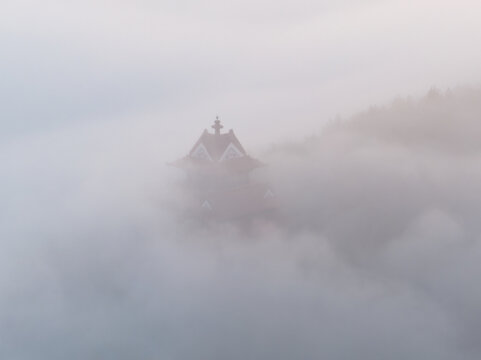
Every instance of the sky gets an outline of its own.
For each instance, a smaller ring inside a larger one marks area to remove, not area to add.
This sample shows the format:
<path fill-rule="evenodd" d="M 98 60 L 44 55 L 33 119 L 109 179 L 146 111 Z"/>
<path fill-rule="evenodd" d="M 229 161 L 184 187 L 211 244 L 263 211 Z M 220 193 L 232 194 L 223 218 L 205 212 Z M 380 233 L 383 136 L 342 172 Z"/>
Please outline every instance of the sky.
<path fill-rule="evenodd" d="M 477 41 L 481 34 L 479 22 L 481 7 L 477 1 L 295 1 L 198 2 L 194 1 L 6 1 L 2 2 L 0 18 L 0 43 L 2 47 L 0 94 L 3 100 L 0 114 L 2 139 L 63 128 L 124 120 L 133 123 L 143 122 L 155 128 L 161 141 L 167 141 L 165 133 L 173 134 L 179 146 L 175 151 L 183 150 L 219 115 L 227 128 L 234 128 L 256 150 L 273 141 L 299 138 L 320 130 L 325 122 L 337 116 L 347 116 L 370 105 L 386 103 L 396 96 L 419 96 L 434 86 L 444 89 L 461 85 L 477 85 L 481 76 L 478 66 L 481 56 Z"/>
<path fill-rule="evenodd" d="M 480 67 L 481 5 L 474 1 L 244 1 L 239 3 L 174 1 L 5 1 L 0 3 L 0 199 L 0 358 L 8 360 L 105 359 L 185 360 L 196 359 L 369 359 L 478 360 L 481 353 L 479 338 L 481 323 L 479 280 L 481 248 L 480 210 L 481 112 Z M 279 221 L 257 221 L 251 233 L 231 222 L 203 224 L 184 215 L 185 195 L 181 188 L 183 173 L 165 164 L 183 156 L 218 114 L 226 129 L 233 128 L 247 151 L 269 165 L 253 174 L 253 180 L 269 182 L 279 199 Z"/>

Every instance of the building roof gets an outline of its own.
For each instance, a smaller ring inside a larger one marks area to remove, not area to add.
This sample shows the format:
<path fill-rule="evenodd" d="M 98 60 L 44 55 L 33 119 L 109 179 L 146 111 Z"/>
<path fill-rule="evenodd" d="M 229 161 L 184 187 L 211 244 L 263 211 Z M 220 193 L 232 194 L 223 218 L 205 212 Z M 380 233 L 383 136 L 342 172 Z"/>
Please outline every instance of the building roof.
<path fill-rule="evenodd" d="M 204 169 L 210 171 L 225 171 L 233 173 L 243 173 L 248 172 L 256 168 L 264 166 L 265 164 L 258 160 L 247 155 L 240 158 L 231 159 L 228 161 L 222 163 L 216 162 L 212 162 L 208 160 L 202 159 L 197 159 L 187 156 L 183 158 L 169 164 L 173 166 L 189 170 L 189 169 L 196 170 Z"/>
<path fill-rule="evenodd" d="M 232 129 L 223 134 L 219 133 L 222 126 L 217 118 L 213 126 L 215 133 L 209 133 L 206 128 L 187 156 L 171 164 L 183 168 L 194 168 L 199 166 L 204 167 L 218 167 L 220 166 L 226 170 L 236 172 L 245 172 L 264 165 L 263 163 L 249 156 L 236 136 Z"/>
<path fill-rule="evenodd" d="M 189 153 L 189 156 L 193 157 L 196 150 L 200 144 L 203 144 L 208 152 L 213 161 L 219 161 L 222 156 L 227 148 L 231 143 L 239 150 L 242 155 L 248 155 L 235 135 L 232 129 L 227 133 L 221 134 L 215 134 L 209 133 L 206 128 Z"/>

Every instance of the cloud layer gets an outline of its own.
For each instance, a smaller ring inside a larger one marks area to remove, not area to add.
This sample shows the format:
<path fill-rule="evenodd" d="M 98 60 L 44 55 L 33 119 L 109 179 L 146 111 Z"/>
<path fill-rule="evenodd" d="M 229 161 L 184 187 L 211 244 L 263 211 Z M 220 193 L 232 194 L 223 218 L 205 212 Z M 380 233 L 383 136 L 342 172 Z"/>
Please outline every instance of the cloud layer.
<path fill-rule="evenodd" d="M 479 275 L 481 188 L 479 125 L 481 95 L 479 90 L 460 89 L 447 93 L 432 91 L 421 100 L 399 99 L 388 106 L 369 110 L 350 119 L 332 122 L 322 133 L 303 142 L 279 143 L 261 157 L 271 165 L 255 175 L 270 181 L 281 199 L 281 222 L 260 222 L 250 234 L 227 222 L 203 226 L 179 215 L 183 199 L 177 185 L 182 175 L 165 166 L 162 152 L 166 145 L 154 138 L 166 136 L 140 124 L 94 124 L 29 136 L 2 146 L 1 194 L 4 201 L 0 218 L 1 253 L 0 258 L 0 357 L 7 359 L 249 359 L 348 359 L 478 359 L 481 351 L 477 340 L 481 325 Z"/>

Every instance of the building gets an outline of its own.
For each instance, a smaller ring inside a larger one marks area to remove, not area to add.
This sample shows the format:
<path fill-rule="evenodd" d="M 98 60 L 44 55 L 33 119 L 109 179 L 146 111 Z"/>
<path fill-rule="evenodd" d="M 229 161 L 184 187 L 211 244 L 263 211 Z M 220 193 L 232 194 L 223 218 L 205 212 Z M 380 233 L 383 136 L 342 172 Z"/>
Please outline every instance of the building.
<path fill-rule="evenodd" d="M 259 161 L 249 156 L 231 129 L 225 133 L 220 133 L 223 127 L 217 117 L 213 126 L 214 132 L 210 133 L 206 128 L 187 156 L 171 164 L 184 170 L 187 174 L 186 188 L 191 194 L 193 212 L 201 216 L 218 219 L 237 219 L 258 216 L 272 212 L 276 207 L 276 198 L 273 191 L 267 184 L 251 182 L 250 173 L 257 168 L 265 165 Z"/>

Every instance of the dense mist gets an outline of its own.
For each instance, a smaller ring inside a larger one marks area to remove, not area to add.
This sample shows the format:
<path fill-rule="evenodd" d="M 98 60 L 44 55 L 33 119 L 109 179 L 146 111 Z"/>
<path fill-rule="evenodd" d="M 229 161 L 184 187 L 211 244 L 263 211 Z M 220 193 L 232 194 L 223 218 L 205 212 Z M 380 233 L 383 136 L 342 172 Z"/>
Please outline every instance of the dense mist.
<path fill-rule="evenodd" d="M 388 105 L 371 108 L 352 117 L 333 120 L 318 134 L 307 134 L 305 141 L 275 143 L 255 155 L 268 164 L 253 176 L 270 182 L 281 203 L 276 221 L 257 220 L 251 232 L 234 222 L 203 223 L 183 216 L 182 172 L 167 166 L 162 141 L 167 135 L 144 126 L 127 123 L 94 124 L 29 135 L 1 145 L 0 192 L 4 203 L 0 210 L 0 358 L 5 359 L 288 359 L 480 359 L 481 295 L 478 284 L 481 251 L 479 214 L 481 209 L 481 90 L 462 88 L 451 91 L 432 90 L 422 98 L 399 98 Z"/>

